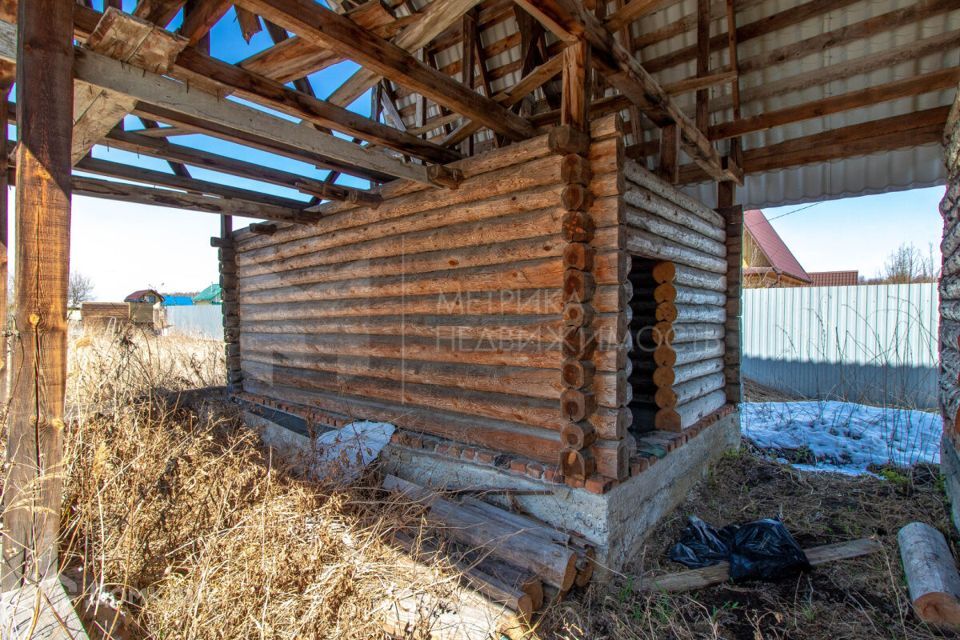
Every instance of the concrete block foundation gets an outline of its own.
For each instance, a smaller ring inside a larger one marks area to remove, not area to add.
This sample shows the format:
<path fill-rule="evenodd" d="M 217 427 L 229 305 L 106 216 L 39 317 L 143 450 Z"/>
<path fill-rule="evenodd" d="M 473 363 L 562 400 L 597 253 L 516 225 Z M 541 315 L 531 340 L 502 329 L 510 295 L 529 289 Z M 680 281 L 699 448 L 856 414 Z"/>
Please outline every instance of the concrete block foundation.
<path fill-rule="evenodd" d="M 647 536 L 657 523 L 683 500 L 694 484 L 705 476 L 711 464 L 725 452 L 740 446 L 739 412 L 733 412 L 714 423 L 683 445 L 670 452 L 647 470 L 626 480 L 603 495 L 533 478 L 495 466 L 462 460 L 428 451 L 391 444 L 382 453 L 386 471 L 418 484 L 443 490 L 471 488 L 482 489 L 512 489 L 549 493 L 537 495 L 520 495 L 512 497 L 524 511 L 556 527 L 574 531 L 589 539 L 596 546 L 598 563 L 610 569 L 621 570 L 638 554 Z M 303 461 L 311 449 L 311 439 L 306 433 L 262 416 L 245 411 L 247 424 L 261 431 L 264 442 L 283 458 Z M 498 496 L 491 496 L 489 501 L 496 502 Z"/>

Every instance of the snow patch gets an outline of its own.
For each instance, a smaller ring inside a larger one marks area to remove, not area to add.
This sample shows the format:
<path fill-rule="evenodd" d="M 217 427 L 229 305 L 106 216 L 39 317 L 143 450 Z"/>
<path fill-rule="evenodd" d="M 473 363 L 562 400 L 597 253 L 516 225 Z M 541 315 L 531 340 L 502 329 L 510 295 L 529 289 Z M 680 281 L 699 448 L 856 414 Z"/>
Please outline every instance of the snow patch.
<path fill-rule="evenodd" d="M 741 403 L 743 434 L 759 448 L 782 454 L 807 449 L 813 458 L 793 466 L 804 470 L 829 471 L 853 474 L 865 474 L 870 464 L 883 465 L 911 466 L 920 463 L 939 463 L 943 419 L 937 414 L 914 410 L 880 407 L 834 401 L 800 401 L 792 402 Z"/>

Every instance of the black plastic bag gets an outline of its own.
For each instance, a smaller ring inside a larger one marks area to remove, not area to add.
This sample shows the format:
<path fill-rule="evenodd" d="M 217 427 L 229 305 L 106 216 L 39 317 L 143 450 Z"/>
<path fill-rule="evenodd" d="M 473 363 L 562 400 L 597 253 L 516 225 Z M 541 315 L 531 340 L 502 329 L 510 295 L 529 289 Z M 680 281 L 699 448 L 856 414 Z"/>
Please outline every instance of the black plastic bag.
<path fill-rule="evenodd" d="M 692 515 L 679 540 L 670 550 L 669 558 L 690 568 L 700 568 L 714 565 L 722 561 L 730 562 L 729 577 L 735 582 L 753 579 L 773 580 L 810 569 L 810 564 L 804 552 L 780 520 L 772 519 L 762 519 L 742 525 L 729 525 L 719 531 L 699 518 Z"/>

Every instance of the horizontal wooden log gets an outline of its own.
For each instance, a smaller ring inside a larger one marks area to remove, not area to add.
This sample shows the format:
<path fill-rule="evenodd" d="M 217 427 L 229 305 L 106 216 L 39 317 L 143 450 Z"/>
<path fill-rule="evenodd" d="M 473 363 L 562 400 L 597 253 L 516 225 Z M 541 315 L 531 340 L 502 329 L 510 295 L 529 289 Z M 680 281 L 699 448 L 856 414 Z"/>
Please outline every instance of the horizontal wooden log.
<path fill-rule="evenodd" d="M 682 384 L 687 381 L 724 370 L 723 358 L 713 358 L 713 359 L 697 361 L 689 364 L 672 367 L 659 367 L 652 373 L 652 379 L 657 386 L 664 387 Z"/>
<path fill-rule="evenodd" d="M 663 219 L 657 216 L 627 204 L 625 208 L 625 222 L 629 227 L 652 234 L 658 237 L 695 250 L 702 253 L 720 258 L 726 258 L 726 247 L 724 242 L 715 240 Z"/>
<path fill-rule="evenodd" d="M 578 450 L 583 449 L 591 445 L 596 439 L 597 435 L 594 426 L 584 420 L 579 422 L 571 422 L 563 427 L 561 434 L 561 439 L 565 447 Z"/>
<path fill-rule="evenodd" d="M 662 430 L 678 432 L 691 426 L 706 416 L 722 407 L 726 404 L 726 395 L 724 391 L 720 390 L 705 395 L 683 405 L 679 405 L 672 409 L 662 409 L 656 414 L 655 424 L 657 428 Z"/>
<path fill-rule="evenodd" d="M 595 313 L 591 305 L 584 302 L 571 301 L 566 303 L 564 307 L 563 316 L 564 323 L 568 326 L 588 326 L 592 323 Z M 568 298 L 571 296 L 564 296 Z"/>
<path fill-rule="evenodd" d="M 598 440 L 591 447 L 596 464 L 596 472 L 604 476 L 616 480 L 625 480 L 629 475 L 629 458 L 631 453 L 625 440 L 614 441 L 604 440 Z"/>
<path fill-rule="evenodd" d="M 673 367 L 711 359 L 722 356 L 724 352 L 724 342 L 720 340 L 706 340 L 708 341 L 670 345 L 660 345 L 654 352 L 654 361 L 661 367 Z"/>
<path fill-rule="evenodd" d="M 571 388 L 563 390 L 560 400 L 561 415 L 565 419 L 574 422 L 578 422 L 588 418 L 593 414 L 597 407 L 596 398 L 592 392 Z"/>
<path fill-rule="evenodd" d="M 582 361 L 575 358 L 565 358 L 561 367 L 561 378 L 563 383 L 570 388 L 582 389 L 590 387 L 593 383 L 596 372 L 596 368 L 594 363 L 590 361 Z"/>
<path fill-rule="evenodd" d="M 587 243 L 581 242 L 571 242 L 564 248 L 563 259 L 564 266 L 585 271 L 592 271 L 594 262 L 595 249 Z"/>
<path fill-rule="evenodd" d="M 727 300 L 724 293 L 676 285 L 671 283 L 665 283 L 658 286 L 654 291 L 654 301 L 659 302 L 673 302 L 677 304 L 724 306 Z"/>
<path fill-rule="evenodd" d="M 563 290 L 565 299 L 577 303 L 588 303 L 592 298 L 596 289 L 596 281 L 592 273 L 569 268 L 564 271 L 563 282 Z"/>
<path fill-rule="evenodd" d="M 561 473 L 567 482 L 576 481 L 583 481 L 595 472 L 596 468 L 596 463 L 591 449 L 584 449 L 578 450 L 567 448 L 562 451 L 559 457 L 559 466 Z"/>
<path fill-rule="evenodd" d="M 514 453 L 552 464 L 557 461 L 561 448 L 559 431 L 555 432 L 527 427 L 519 424 L 460 414 L 432 407 L 427 409 L 418 406 L 386 403 L 355 396 L 345 397 L 338 393 L 307 391 L 281 385 L 268 385 L 256 380 L 244 380 L 244 390 L 250 393 L 281 399 L 285 402 L 299 404 L 360 419 L 385 421 L 416 432 L 427 433 L 469 444 L 508 453 Z"/>
<path fill-rule="evenodd" d="M 671 408 L 688 403 L 704 395 L 725 387 L 726 383 L 725 376 L 721 373 L 716 373 L 694 379 L 679 385 L 659 389 L 656 393 L 655 400 L 657 405 L 662 408 Z"/>
<path fill-rule="evenodd" d="M 668 322 L 658 322 L 652 327 L 645 327 L 635 332 L 635 343 L 639 349 L 648 349 L 663 344 L 677 344 L 710 340 L 723 338 L 725 331 L 723 325 L 712 323 L 692 323 L 676 324 Z"/>
<path fill-rule="evenodd" d="M 683 227 L 691 232 L 722 243 L 727 239 L 724 227 L 715 225 L 659 196 L 645 189 L 628 186 L 623 196 L 624 201 L 634 209 L 652 214 L 666 221 Z"/>
<path fill-rule="evenodd" d="M 577 184 L 586 186 L 590 184 L 593 176 L 589 159 L 577 154 L 566 154 L 561 161 L 561 181 L 565 184 Z"/>
<path fill-rule="evenodd" d="M 725 275 L 727 270 L 727 260 L 723 258 L 699 251 L 632 226 L 628 226 L 625 231 L 626 237 L 626 247 L 629 252 L 637 256 L 654 259 L 663 259 L 693 267 L 720 275 Z"/>
<path fill-rule="evenodd" d="M 682 192 L 676 187 L 660 178 L 634 161 L 629 161 L 624 164 L 623 173 L 629 181 L 650 191 L 672 202 L 681 209 L 693 213 L 713 226 L 722 228 L 725 224 L 722 216 L 694 198 Z"/>
<path fill-rule="evenodd" d="M 676 324 L 690 323 L 701 324 L 717 324 L 721 325 L 725 322 L 727 315 L 724 307 L 701 304 L 676 304 L 666 302 L 656 305 L 655 316 L 657 322 L 668 322 Z M 635 314 L 643 312 L 644 307 L 638 303 L 634 303 L 633 306 Z"/>

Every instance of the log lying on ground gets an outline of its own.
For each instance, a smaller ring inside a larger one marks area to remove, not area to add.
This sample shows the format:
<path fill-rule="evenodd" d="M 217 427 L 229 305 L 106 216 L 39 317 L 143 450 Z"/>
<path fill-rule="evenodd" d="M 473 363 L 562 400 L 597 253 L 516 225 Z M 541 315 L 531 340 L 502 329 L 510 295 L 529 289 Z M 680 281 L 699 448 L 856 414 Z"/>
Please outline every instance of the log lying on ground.
<path fill-rule="evenodd" d="M 681 592 L 704 588 L 726 582 L 729 578 L 729 563 L 721 562 L 716 565 L 700 569 L 679 572 L 640 581 L 641 590 L 655 592 Z M 815 547 L 804 550 L 812 567 L 835 561 L 863 556 L 881 551 L 883 547 L 880 542 L 870 539 L 859 539 L 846 542 Z"/>
<path fill-rule="evenodd" d="M 898 532 L 898 542 L 911 600 L 916 613 L 924 622 L 960 626 L 960 579 L 953 556 L 943 535 L 930 525 L 913 521 Z"/>
<path fill-rule="evenodd" d="M 462 580 L 465 584 L 490 600 L 493 604 L 505 607 L 518 616 L 524 623 L 529 623 L 535 610 L 533 598 L 520 588 L 505 581 L 487 567 L 493 563 L 468 562 L 465 558 L 458 558 L 448 553 L 448 559 L 455 568 L 461 572 Z M 394 541 L 412 557 L 422 556 L 426 562 L 435 562 L 442 558 L 437 546 L 428 540 L 417 541 L 403 532 L 397 531 L 394 535 Z M 541 588 L 541 605 L 542 603 L 542 586 Z"/>
<path fill-rule="evenodd" d="M 691 426 L 711 413 L 726 405 L 726 396 L 724 391 L 720 390 L 708 394 L 683 405 L 679 405 L 671 409 L 662 409 L 656 414 L 655 423 L 656 428 L 667 431 L 679 432 Z"/>
<path fill-rule="evenodd" d="M 546 544 L 542 537 L 505 524 L 443 498 L 431 491 L 396 477 L 387 475 L 383 484 L 385 489 L 399 492 L 415 500 L 423 502 L 428 508 L 426 519 L 432 524 L 442 528 L 443 534 L 460 543 L 479 548 L 508 563 L 537 575 L 546 583 L 562 591 L 570 589 L 576 577 L 576 554 L 568 548 L 559 544 Z"/>

